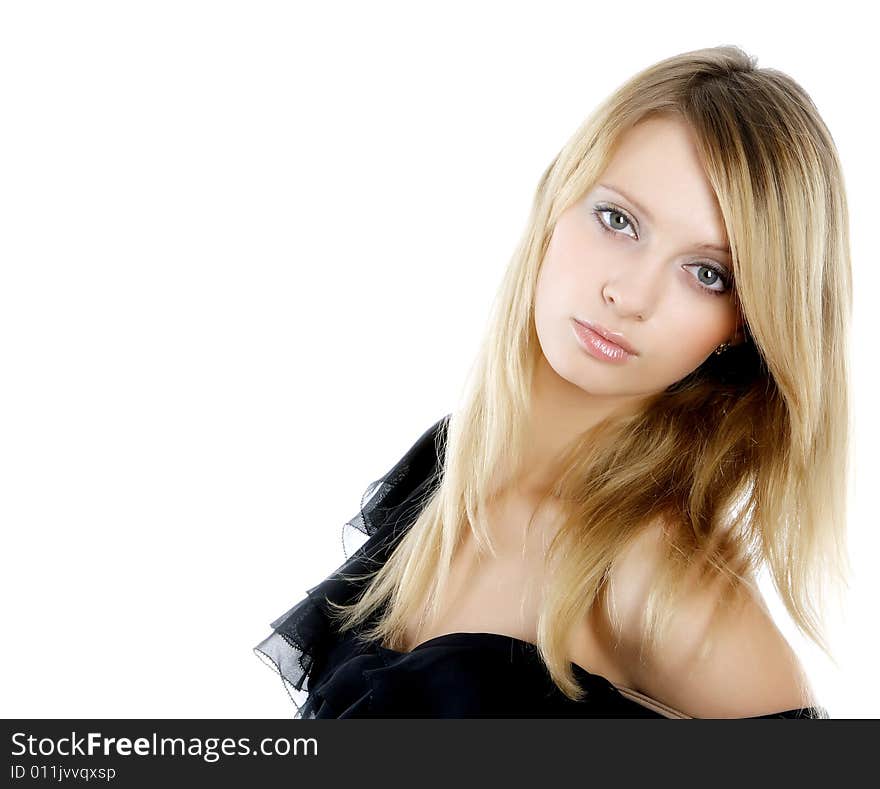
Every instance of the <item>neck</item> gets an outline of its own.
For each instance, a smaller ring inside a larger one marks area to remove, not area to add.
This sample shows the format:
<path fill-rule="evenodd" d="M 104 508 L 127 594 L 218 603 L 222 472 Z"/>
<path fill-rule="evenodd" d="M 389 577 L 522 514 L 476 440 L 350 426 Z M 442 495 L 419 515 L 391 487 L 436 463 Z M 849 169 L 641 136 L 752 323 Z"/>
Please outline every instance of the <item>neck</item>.
<path fill-rule="evenodd" d="M 553 467 L 557 459 L 578 436 L 609 416 L 630 411 L 643 404 L 646 396 L 597 395 L 584 390 L 561 377 L 540 353 L 533 380 L 527 431 L 526 452 L 517 486 L 525 491 L 540 494 L 549 490 L 556 482 Z"/>

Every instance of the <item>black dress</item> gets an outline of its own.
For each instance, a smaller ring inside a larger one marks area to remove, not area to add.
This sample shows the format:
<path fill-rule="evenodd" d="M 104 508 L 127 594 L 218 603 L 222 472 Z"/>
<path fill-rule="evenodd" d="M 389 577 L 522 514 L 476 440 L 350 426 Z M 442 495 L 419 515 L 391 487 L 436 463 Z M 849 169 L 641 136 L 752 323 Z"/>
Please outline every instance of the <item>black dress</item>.
<path fill-rule="evenodd" d="M 424 642 L 405 654 L 371 642 L 361 642 L 351 630 L 341 634 L 334 629 L 326 601 L 351 604 L 367 582 L 349 578 L 370 571 L 385 561 L 438 482 L 441 462 L 438 440 L 449 421 L 449 414 L 430 427 L 383 477 L 369 485 L 359 513 L 343 527 L 343 546 L 351 528 L 369 537 L 332 575 L 306 592 L 307 596 L 270 624 L 274 632 L 255 647 L 253 651 L 279 673 L 296 708 L 295 718 L 468 718 L 472 717 L 517 718 L 577 717 L 590 718 L 680 718 L 688 716 L 630 689 L 619 686 L 572 663 L 573 674 L 587 694 L 579 703 L 564 695 L 553 682 L 534 644 L 499 633 L 459 632 L 442 635 Z M 828 718 L 823 707 L 809 707 L 753 717 L 758 718 Z"/>

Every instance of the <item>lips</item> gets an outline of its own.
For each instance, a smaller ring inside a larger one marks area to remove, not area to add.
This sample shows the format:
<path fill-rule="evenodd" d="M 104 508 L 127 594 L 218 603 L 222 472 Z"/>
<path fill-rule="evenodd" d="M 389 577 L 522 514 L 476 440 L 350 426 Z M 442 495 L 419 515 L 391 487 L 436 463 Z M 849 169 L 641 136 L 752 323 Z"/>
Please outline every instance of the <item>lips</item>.
<path fill-rule="evenodd" d="M 622 333 L 609 330 L 599 324 L 584 320 L 575 319 L 576 322 L 588 328 L 609 342 L 618 346 L 628 353 L 634 355 L 639 355 L 635 349 L 626 339 Z"/>

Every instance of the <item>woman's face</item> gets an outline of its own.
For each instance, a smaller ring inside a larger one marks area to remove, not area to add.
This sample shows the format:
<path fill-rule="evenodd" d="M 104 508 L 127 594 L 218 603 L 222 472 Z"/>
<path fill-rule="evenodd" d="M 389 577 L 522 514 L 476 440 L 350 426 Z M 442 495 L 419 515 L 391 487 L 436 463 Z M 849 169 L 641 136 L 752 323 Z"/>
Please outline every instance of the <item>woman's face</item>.
<path fill-rule="evenodd" d="M 701 167 L 689 127 L 678 119 L 652 118 L 640 123 L 621 139 L 614 156 L 593 189 L 561 215 L 553 231 L 537 284 L 535 308 L 536 330 L 545 359 L 559 376 L 595 395 L 639 396 L 659 393 L 697 368 L 721 343 L 742 341 L 731 279 L 732 263 L 729 253 L 700 245 L 729 246 L 715 194 Z M 637 353 L 615 362 L 589 354 L 575 330 L 575 318 L 621 334 Z"/>

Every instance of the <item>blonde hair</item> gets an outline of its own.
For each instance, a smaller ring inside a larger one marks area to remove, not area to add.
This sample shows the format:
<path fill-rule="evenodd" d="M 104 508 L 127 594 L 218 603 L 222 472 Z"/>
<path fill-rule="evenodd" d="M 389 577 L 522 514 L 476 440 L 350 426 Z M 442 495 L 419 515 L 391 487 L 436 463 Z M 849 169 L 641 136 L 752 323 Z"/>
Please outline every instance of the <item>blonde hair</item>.
<path fill-rule="evenodd" d="M 401 644 L 407 620 L 423 621 L 435 611 L 448 580 L 454 548 L 469 527 L 481 549 L 495 553 L 484 508 L 505 473 L 513 475 L 522 463 L 532 378 L 540 352 L 533 313 L 537 277 L 556 221 L 600 177 L 621 135 L 645 118 L 666 115 L 684 119 L 693 129 L 707 176 L 715 191 L 731 247 L 738 308 L 744 320 L 747 341 L 706 362 L 664 392 L 651 396 L 639 413 L 610 417 L 574 439 L 554 467 L 558 481 L 551 493 L 565 515 L 544 557 L 550 568 L 538 618 L 537 647 L 555 683 L 570 699 L 584 698 L 566 655 L 567 637 L 604 593 L 616 559 L 650 524 L 663 523 L 664 550 L 647 599 L 640 641 L 643 653 L 657 644 L 688 578 L 721 581 L 726 601 L 765 562 L 786 609 L 798 627 L 834 661 L 826 639 L 823 608 L 829 591 L 840 591 L 850 571 L 845 545 L 850 429 L 848 325 L 852 298 L 847 209 L 842 172 L 832 137 L 805 91 L 786 74 L 762 67 L 736 46 L 722 46 L 678 54 L 644 69 L 612 93 L 583 123 L 545 170 L 537 187 L 528 224 L 500 285 L 482 345 L 440 448 L 443 459 L 439 482 L 410 528 L 352 606 L 334 606 L 342 630 L 379 615 L 361 637 L 392 645 Z"/>

